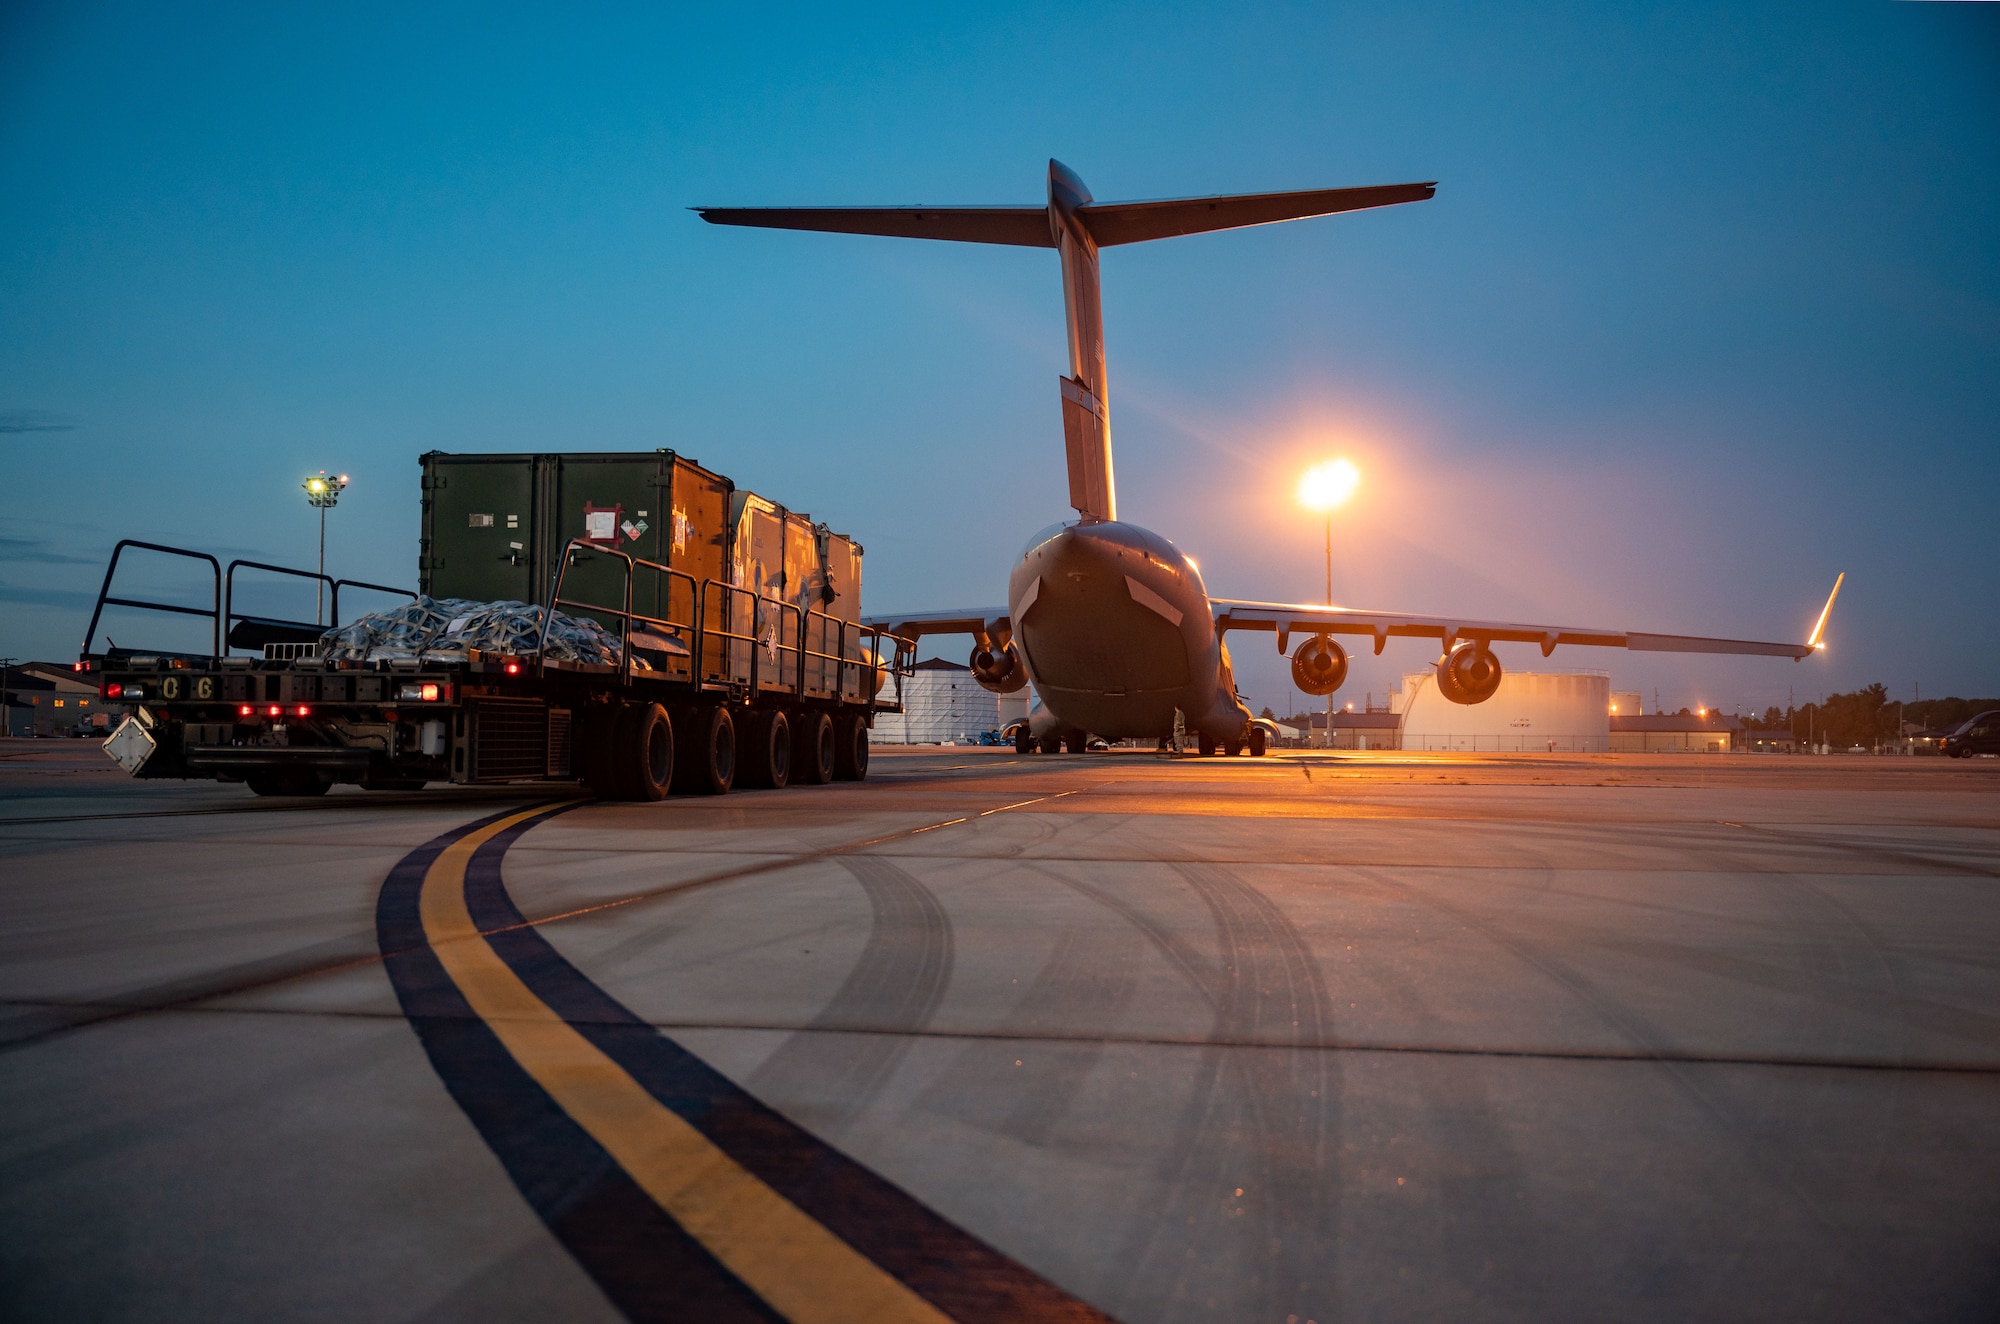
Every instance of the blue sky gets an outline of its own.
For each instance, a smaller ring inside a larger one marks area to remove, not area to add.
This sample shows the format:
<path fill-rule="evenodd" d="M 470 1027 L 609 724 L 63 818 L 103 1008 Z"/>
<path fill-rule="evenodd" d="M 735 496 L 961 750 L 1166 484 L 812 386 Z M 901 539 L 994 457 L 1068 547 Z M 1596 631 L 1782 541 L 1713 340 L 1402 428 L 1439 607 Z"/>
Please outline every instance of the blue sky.
<path fill-rule="evenodd" d="M 0 653 L 70 656 L 110 543 L 129 535 L 296 563 L 311 559 L 315 527 L 296 484 L 321 466 L 355 477 L 329 528 L 329 562 L 359 579 L 413 581 L 421 451 L 677 448 L 864 541 L 870 611 L 993 603 L 1026 536 L 1066 513 L 1055 378 L 1065 363 L 1056 261 L 1050 252 L 721 229 L 692 218 L 692 203 L 1038 203 L 1049 156 L 1078 169 L 1101 200 L 1438 179 L 1438 198 L 1415 207 L 1111 250 L 1104 271 L 1121 512 L 1194 553 L 1220 596 L 1317 599 L 1321 529 L 1290 500 L 1301 467 L 1346 453 L 1366 476 L 1337 530 L 1336 595 L 1361 606 L 1756 637 L 1789 637 L 1806 626 L 1838 569 L 1850 572 L 1827 656 L 1805 664 L 1564 650 L 1554 660 L 1681 703 L 1762 705 L 1882 680 L 1897 694 L 2000 693 L 2000 9 L 1990 5 L 1602 6 L 1021 6 L 1003 19 L 891 9 L 3 5 L 0 19 Z M 1257 705 L 1293 699 L 1268 637 L 1241 645 L 1238 674 Z M 1382 692 L 1429 657 L 1411 642 L 1358 662 L 1344 699 Z"/>

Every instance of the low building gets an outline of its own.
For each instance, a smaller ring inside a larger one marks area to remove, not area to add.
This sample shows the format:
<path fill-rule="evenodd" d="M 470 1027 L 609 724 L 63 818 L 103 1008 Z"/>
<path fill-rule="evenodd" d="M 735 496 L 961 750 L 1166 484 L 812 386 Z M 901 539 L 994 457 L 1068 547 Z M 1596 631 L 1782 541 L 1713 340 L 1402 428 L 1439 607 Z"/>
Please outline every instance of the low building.
<path fill-rule="evenodd" d="M 1374 711 L 1358 712 L 1340 709 L 1332 713 L 1332 739 L 1330 743 L 1325 739 L 1327 729 L 1327 715 L 1323 713 L 1313 714 L 1313 742 L 1314 746 L 1356 750 L 1394 750 L 1400 747 L 1401 715 L 1391 711 Z"/>
<path fill-rule="evenodd" d="M 106 734 L 131 709 L 127 705 L 102 701 L 95 679 L 77 672 L 67 663 L 29 662 L 0 669 L 0 728 L 9 736 L 65 736 L 96 733 Z"/>
<path fill-rule="evenodd" d="M 1731 752 L 1735 736 L 1742 732 L 1742 724 L 1736 718 L 1716 713 L 1684 713 L 1622 716 L 1610 719 L 1610 747 L 1613 752 L 1653 753 L 1662 752 Z"/>
<path fill-rule="evenodd" d="M 1735 735 L 1732 748 L 1741 752 L 1770 753 L 1797 753 L 1800 743 L 1796 735 L 1788 729 L 1774 730 L 1762 730 L 1746 728 Z"/>
<path fill-rule="evenodd" d="M 985 733 L 997 730 L 1000 723 L 1000 697 L 978 685 L 967 666 L 939 658 L 918 662 L 902 682 L 903 714 L 879 713 L 869 736 L 873 744 L 975 744 Z"/>

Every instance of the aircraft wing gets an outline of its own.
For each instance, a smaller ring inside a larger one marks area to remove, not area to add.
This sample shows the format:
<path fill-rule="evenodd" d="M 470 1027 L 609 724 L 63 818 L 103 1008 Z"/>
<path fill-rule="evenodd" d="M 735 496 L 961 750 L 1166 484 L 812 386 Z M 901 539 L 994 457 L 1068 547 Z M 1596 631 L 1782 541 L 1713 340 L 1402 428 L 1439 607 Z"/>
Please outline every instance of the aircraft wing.
<path fill-rule="evenodd" d="M 948 611 L 893 614 L 863 618 L 862 624 L 905 639 L 914 640 L 933 634 L 987 635 L 1010 633 L 1010 617 L 1007 607 Z"/>
<path fill-rule="evenodd" d="M 1821 635 L 1845 575 L 1840 576 L 1808 639 L 1799 643 L 1765 642 L 1642 632 L 1608 628 L 1483 621 L 1459 617 L 1427 616 L 1323 606 L 1212 599 L 1218 631 L 1241 629 L 1276 631 L 1281 652 L 1291 634 L 1338 634 L 1371 636 L 1378 655 L 1390 637 L 1437 638 L 1447 650 L 1459 641 L 1535 643 L 1546 657 L 1560 644 L 1581 645 L 1644 651 L 1777 656 L 1804 659 L 1821 647 Z"/>

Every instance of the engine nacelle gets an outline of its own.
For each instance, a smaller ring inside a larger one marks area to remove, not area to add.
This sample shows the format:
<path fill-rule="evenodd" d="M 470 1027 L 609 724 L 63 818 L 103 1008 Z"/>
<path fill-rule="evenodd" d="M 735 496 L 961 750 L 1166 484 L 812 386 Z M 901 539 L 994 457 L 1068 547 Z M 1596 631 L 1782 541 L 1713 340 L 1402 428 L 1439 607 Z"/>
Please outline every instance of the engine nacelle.
<path fill-rule="evenodd" d="M 1015 693 L 1028 684 L 1028 677 L 1017 650 L 1011 640 L 997 650 L 975 645 L 968 664 L 975 680 L 986 690 L 998 694 Z"/>
<path fill-rule="evenodd" d="M 1300 644 L 1293 654 L 1291 670 L 1295 685 L 1306 694 L 1317 696 L 1330 695 L 1340 688 L 1348 675 L 1348 657 L 1342 648 L 1327 635 L 1317 635 Z"/>
<path fill-rule="evenodd" d="M 1474 705 L 1492 698 L 1499 688 L 1504 672 L 1497 658 L 1485 644 L 1476 642 L 1465 642 L 1457 645 L 1439 659 L 1436 670 L 1439 692 L 1449 701 L 1463 705 Z"/>

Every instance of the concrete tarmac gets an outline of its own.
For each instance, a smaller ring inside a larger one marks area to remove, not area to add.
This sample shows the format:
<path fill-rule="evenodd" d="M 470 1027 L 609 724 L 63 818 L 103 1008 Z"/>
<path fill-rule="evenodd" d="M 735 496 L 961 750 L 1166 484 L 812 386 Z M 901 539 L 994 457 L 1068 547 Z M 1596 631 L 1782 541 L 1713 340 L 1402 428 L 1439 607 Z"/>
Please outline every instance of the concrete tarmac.
<path fill-rule="evenodd" d="M 642 805 L 581 802 L 572 786 L 333 793 L 318 801 L 258 800 L 240 786 L 132 782 L 85 742 L 0 743 L 0 1313 L 35 1320 L 1017 1317 L 1184 1321 L 1482 1319 L 1990 1319 L 2000 1315 L 2000 761 L 1841 757 L 1324 754 L 1201 760 L 1128 753 L 1040 757 L 985 750 L 880 751 L 868 782 Z"/>

